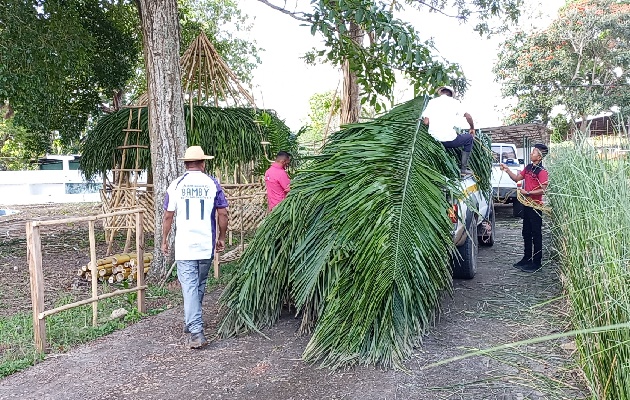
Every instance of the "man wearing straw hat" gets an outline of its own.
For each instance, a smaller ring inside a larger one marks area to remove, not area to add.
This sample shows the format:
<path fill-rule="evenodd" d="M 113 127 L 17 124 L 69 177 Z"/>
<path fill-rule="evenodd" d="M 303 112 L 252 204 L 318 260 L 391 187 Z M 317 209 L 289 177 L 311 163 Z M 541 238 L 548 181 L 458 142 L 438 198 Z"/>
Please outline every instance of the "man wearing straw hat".
<path fill-rule="evenodd" d="M 178 278 L 181 284 L 184 302 L 185 325 L 184 332 L 189 333 L 188 344 L 189 348 L 200 348 L 208 344 L 203 331 L 202 311 L 201 307 L 205 291 L 206 282 L 215 251 L 223 251 L 225 247 L 225 238 L 228 225 L 228 204 L 223 191 L 217 180 L 205 173 L 206 161 L 214 157 L 205 155 L 201 146 L 191 146 L 186 151 L 184 157 L 179 159 L 184 161 L 186 172 L 169 185 L 164 202 L 163 233 L 162 250 L 165 255 L 169 254 L 168 238 L 174 217 L 176 221 L 175 252 Z M 218 217 L 219 233 L 217 238 L 216 230 L 215 213 Z"/>
<path fill-rule="evenodd" d="M 548 148 L 543 144 L 536 144 L 531 151 L 530 157 L 531 163 L 526 166 L 522 171 L 517 174 L 513 172 L 504 164 L 500 164 L 501 170 L 506 172 L 515 183 L 524 179 L 524 185 L 519 191 L 519 199 L 523 196 L 523 221 L 522 234 L 524 241 L 524 255 L 522 259 L 513 265 L 525 272 L 534 272 L 541 268 L 542 264 L 542 211 L 536 208 L 537 205 L 542 205 L 542 197 L 548 185 L 548 173 L 542 163 L 542 159 L 548 153 Z"/>
<path fill-rule="evenodd" d="M 461 176 L 472 174 L 472 172 L 468 167 L 469 158 L 473 147 L 475 131 L 473 119 L 470 114 L 464 111 L 459 101 L 454 98 L 455 90 L 449 86 L 441 86 L 436 92 L 439 96 L 429 101 L 423 113 L 423 123 L 428 126 L 428 133 L 437 140 L 441 142 L 445 148 L 454 148 L 463 147 L 461 155 Z M 458 135 L 454 128 L 457 122 L 457 117 L 463 117 L 467 120 L 470 128 L 468 133 Z"/>

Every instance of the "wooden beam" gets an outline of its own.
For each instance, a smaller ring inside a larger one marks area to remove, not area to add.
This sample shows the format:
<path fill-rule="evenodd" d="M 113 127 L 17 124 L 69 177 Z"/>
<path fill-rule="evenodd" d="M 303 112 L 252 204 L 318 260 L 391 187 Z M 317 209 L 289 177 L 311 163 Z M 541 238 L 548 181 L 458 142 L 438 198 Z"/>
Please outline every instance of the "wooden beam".
<path fill-rule="evenodd" d="M 90 255 L 90 268 L 93 269 L 91 275 L 91 280 L 92 298 L 94 301 L 92 304 L 92 324 L 96 328 L 98 319 L 98 274 L 96 270 L 97 268 L 96 248 L 95 233 L 95 221 L 88 221 L 89 231 Z"/>
<path fill-rule="evenodd" d="M 41 243 L 40 229 L 31 221 L 26 222 L 26 231 L 28 247 L 29 261 L 29 268 L 31 295 L 33 314 L 33 322 L 35 346 L 38 352 L 42 353 L 46 351 L 47 344 L 45 320 L 39 319 L 39 314 L 44 311 L 44 284 L 42 268 Z"/>
<path fill-rule="evenodd" d="M 136 240 L 137 262 L 137 286 L 138 290 L 137 297 L 137 306 L 140 313 L 146 313 L 145 294 L 145 289 L 141 289 L 141 287 L 145 287 L 144 254 L 144 241 L 143 218 L 143 211 L 136 213 Z"/>

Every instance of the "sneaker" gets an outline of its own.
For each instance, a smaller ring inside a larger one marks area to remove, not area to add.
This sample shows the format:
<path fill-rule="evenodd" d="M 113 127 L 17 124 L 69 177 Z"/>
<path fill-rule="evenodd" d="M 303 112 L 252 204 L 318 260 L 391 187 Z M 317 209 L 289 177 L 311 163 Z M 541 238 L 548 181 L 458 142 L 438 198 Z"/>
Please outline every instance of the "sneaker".
<path fill-rule="evenodd" d="M 198 349 L 203 347 L 207 345 L 209 343 L 208 342 L 203 332 L 200 332 L 196 333 L 192 333 L 189 338 L 188 343 L 189 348 L 194 349 Z"/>
<path fill-rule="evenodd" d="M 519 269 L 523 266 L 530 264 L 530 259 L 523 257 L 521 260 L 514 264 L 512 266 L 518 269 Z"/>
<path fill-rule="evenodd" d="M 190 332 L 190 331 L 186 323 L 184 321 L 182 331 L 185 334 L 189 334 Z M 206 329 L 207 327 L 207 325 L 205 321 L 202 322 L 203 329 Z"/>
<path fill-rule="evenodd" d="M 520 267 L 521 271 L 526 272 L 532 273 L 538 271 L 542 266 L 540 263 L 532 262 L 533 263 L 529 263 Z"/>

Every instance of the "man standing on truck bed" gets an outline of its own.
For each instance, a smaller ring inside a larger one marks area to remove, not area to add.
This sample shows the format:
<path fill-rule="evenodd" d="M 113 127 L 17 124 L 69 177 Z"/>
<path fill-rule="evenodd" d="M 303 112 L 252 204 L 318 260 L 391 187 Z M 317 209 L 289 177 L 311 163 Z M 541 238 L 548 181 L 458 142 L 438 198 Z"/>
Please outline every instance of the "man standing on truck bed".
<path fill-rule="evenodd" d="M 511 171 L 505 164 L 501 163 L 501 169 L 507 173 L 511 179 L 517 182 L 524 179 L 524 183 L 523 188 L 519 189 L 521 194 L 535 203 L 542 204 L 542 197 L 548 185 L 548 173 L 542 163 L 543 157 L 547 154 L 548 148 L 543 144 L 536 144 L 532 150 L 530 156 L 531 163 L 526 166 L 521 172 L 517 174 Z M 542 260 L 542 212 L 538 210 L 531 205 L 523 204 L 523 223 L 522 234 L 524 241 L 524 256 L 521 260 L 513 265 L 525 272 L 534 272 L 541 268 Z"/>
<path fill-rule="evenodd" d="M 447 86 L 443 86 L 437 89 L 438 97 L 429 101 L 426 108 L 423 113 L 423 123 L 429 126 L 428 131 L 430 135 L 443 144 L 445 148 L 455 148 L 464 146 L 461 156 L 461 175 L 473 174 L 468 167 L 468 162 L 473 145 L 475 132 L 473 119 L 469 113 L 464 112 L 460 102 L 454 99 L 454 88 Z M 465 117 L 470 127 L 469 133 L 461 134 L 457 134 L 454 128 L 457 122 L 457 117 L 461 116 Z"/>

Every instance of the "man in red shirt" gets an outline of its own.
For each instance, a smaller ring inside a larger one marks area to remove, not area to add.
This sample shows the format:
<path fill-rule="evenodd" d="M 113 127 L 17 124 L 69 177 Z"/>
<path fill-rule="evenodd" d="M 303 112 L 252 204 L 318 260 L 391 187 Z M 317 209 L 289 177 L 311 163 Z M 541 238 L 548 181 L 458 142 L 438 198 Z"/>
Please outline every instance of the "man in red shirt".
<path fill-rule="evenodd" d="M 521 260 L 513 265 L 525 272 L 534 272 L 541 268 L 542 262 L 542 212 L 530 206 L 524 204 L 523 211 L 523 223 L 522 234 L 524 241 L 524 256 Z M 542 197 L 548 185 L 548 173 L 542 163 L 543 157 L 547 154 L 548 148 L 542 144 L 536 144 L 532 150 L 530 156 L 531 163 L 526 166 L 520 173 L 516 174 L 510 170 L 506 165 L 500 163 L 501 169 L 507 173 L 513 181 L 517 181 L 524 180 L 524 184 L 520 191 L 523 196 L 528 197 L 535 202 L 542 204 Z"/>
<path fill-rule="evenodd" d="M 290 189 L 290 180 L 286 172 L 291 160 L 291 155 L 285 151 L 280 151 L 277 156 L 275 161 L 265 173 L 265 182 L 267 194 L 268 206 L 268 211 L 270 211 L 286 197 Z"/>

